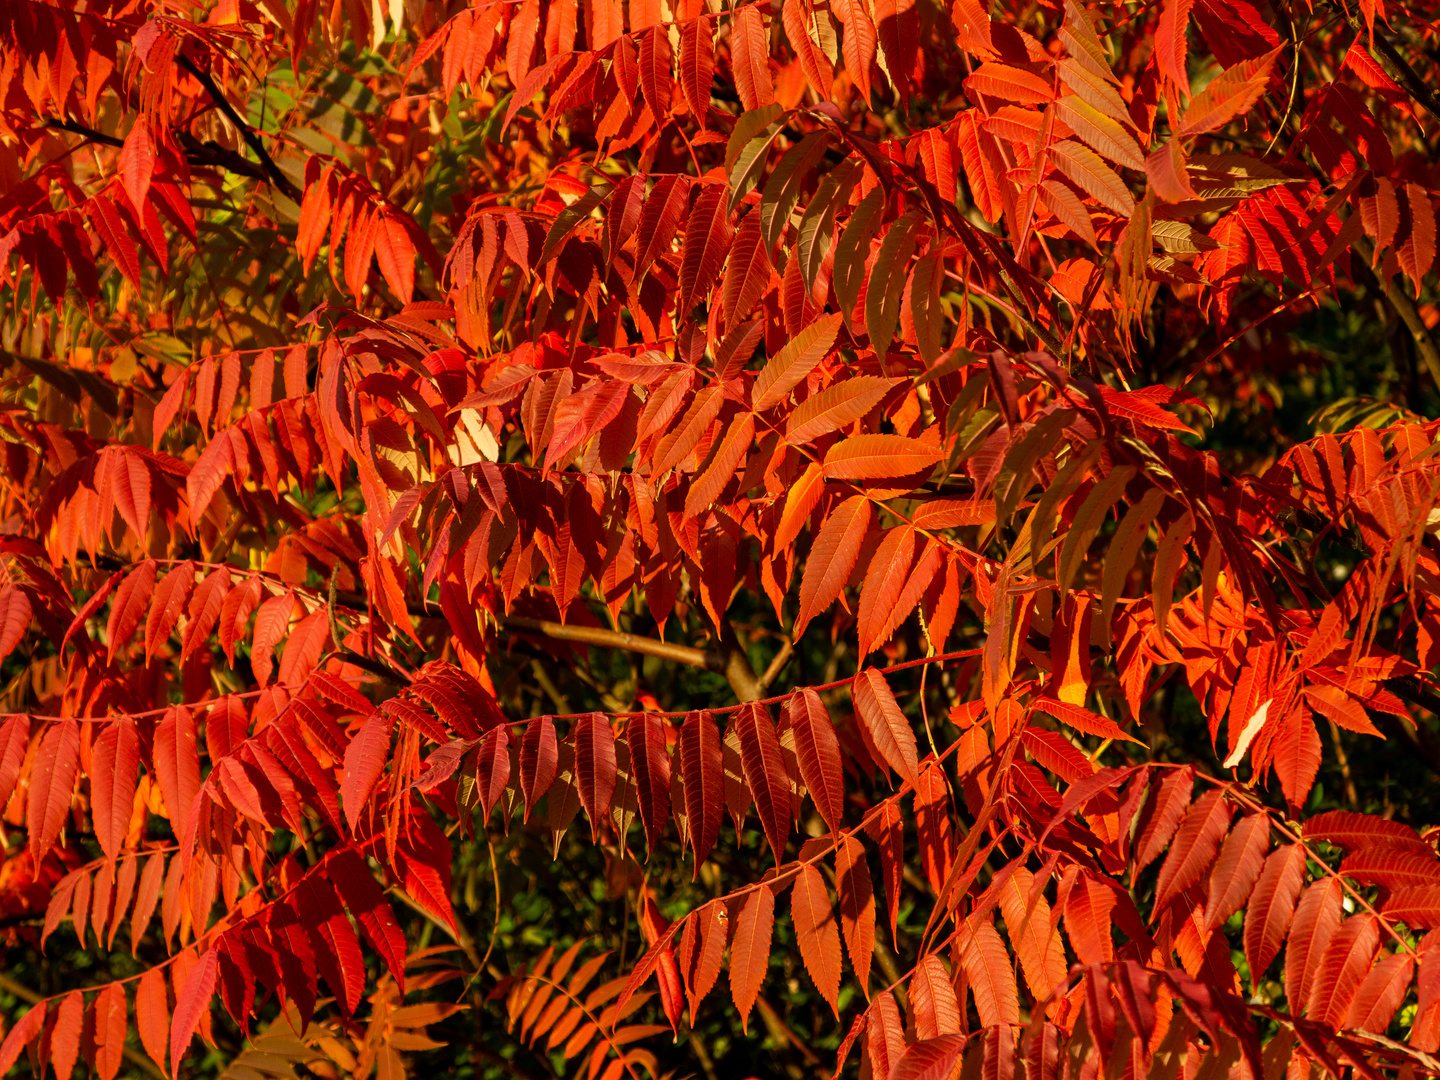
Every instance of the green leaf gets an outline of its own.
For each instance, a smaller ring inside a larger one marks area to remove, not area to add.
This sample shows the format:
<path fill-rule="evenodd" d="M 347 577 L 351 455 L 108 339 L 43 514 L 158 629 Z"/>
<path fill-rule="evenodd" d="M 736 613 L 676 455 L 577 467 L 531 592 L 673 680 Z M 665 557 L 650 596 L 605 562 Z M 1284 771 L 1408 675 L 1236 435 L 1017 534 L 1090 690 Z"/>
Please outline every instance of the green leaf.
<path fill-rule="evenodd" d="M 868 193 L 852 213 L 836 250 L 833 274 L 833 282 L 847 326 L 854 333 L 852 317 L 863 281 L 870 242 L 878 230 L 884 205 L 884 193 L 877 186 Z"/>
<path fill-rule="evenodd" d="M 919 211 L 910 211 L 893 224 L 882 242 L 871 273 L 866 295 L 866 327 L 876 354 L 883 361 L 894 335 L 903 296 L 908 264 L 916 246 L 915 231 L 920 219 Z"/>
<path fill-rule="evenodd" d="M 822 131 L 809 134 L 786 152 L 766 183 L 760 206 L 762 237 L 768 253 L 773 253 L 797 203 L 802 185 L 825 151 L 830 133 Z"/>

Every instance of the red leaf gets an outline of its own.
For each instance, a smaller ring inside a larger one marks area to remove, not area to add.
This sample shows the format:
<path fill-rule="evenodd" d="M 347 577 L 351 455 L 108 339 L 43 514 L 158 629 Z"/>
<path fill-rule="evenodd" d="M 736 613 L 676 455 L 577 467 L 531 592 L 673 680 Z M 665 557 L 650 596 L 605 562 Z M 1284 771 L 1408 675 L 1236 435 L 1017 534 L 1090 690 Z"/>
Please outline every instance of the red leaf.
<path fill-rule="evenodd" d="M 108 650 L 107 663 L 113 663 L 116 651 L 127 643 L 149 608 L 155 584 L 157 564 L 154 560 L 146 560 L 128 574 L 117 590 L 107 625 L 106 636 Z"/>
<path fill-rule="evenodd" d="M 961 962 L 970 983 L 980 1021 L 985 1026 L 1019 1022 L 1018 994 L 1012 961 L 992 923 L 987 919 L 975 922 L 973 918 L 963 923 L 957 939 L 961 953 Z"/>
<path fill-rule="evenodd" d="M 424 769 L 415 779 L 413 787 L 422 793 L 429 794 L 452 777 L 459 768 L 465 755 L 475 744 L 473 740 L 452 740 L 431 753 L 424 761 Z"/>
<path fill-rule="evenodd" d="M 744 109 L 748 111 L 764 107 L 774 101 L 773 85 L 769 67 L 770 51 L 766 24 L 757 5 L 747 4 L 734 9 L 731 32 L 732 69 L 736 87 Z"/>
<path fill-rule="evenodd" d="M 1405 189 L 1409 211 L 1410 230 L 1397 247 L 1395 252 L 1401 267 L 1410 278 L 1418 296 L 1422 280 L 1434 263 L 1436 255 L 1436 225 L 1435 212 L 1428 193 L 1419 184 L 1407 183 Z"/>
<path fill-rule="evenodd" d="M 145 869 L 141 874 L 131 921 L 132 958 L 137 954 L 139 943 L 149 925 L 160 898 L 164 877 L 166 858 L 163 852 L 147 858 Z M 157 1045 L 163 1048 L 164 1038 L 163 1032 Z M 156 1061 L 163 1061 L 163 1053 Z"/>
<path fill-rule="evenodd" d="M 1161 73 L 1170 79 L 1184 92 L 1188 92 L 1190 87 L 1187 69 L 1188 43 L 1187 37 L 1188 23 L 1194 0 L 1165 0 L 1156 33 L 1155 50 L 1156 63 Z"/>
<path fill-rule="evenodd" d="M 1342 893 L 1340 882 L 1336 878 L 1327 877 L 1306 889 L 1300 900 L 1290 932 L 1285 958 L 1284 977 L 1287 999 L 1296 1004 L 1296 1011 L 1309 1000 L 1328 944 L 1340 925 Z"/>
<path fill-rule="evenodd" d="M 481 808 L 485 819 L 489 817 L 509 782 L 510 777 L 509 730 L 503 723 L 492 729 L 480 743 L 476 755 L 476 779 Z"/>
<path fill-rule="evenodd" d="M 1137 872 L 1147 866 L 1166 849 L 1187 808 L 1194 783 L 1193 773 L 1188 769 L 1177 769 L 1166 773 L 1154 795 L 1153 807 L 1140 832 L 1135 844 L 1135 863 Z"/>
<path fill-rule="evenodd" d="M 95 833 L 107 858 L 114 860 L 122 850 L 132 814 L 132 807 L 138 776 L 140 741 L 133 719 L 123 718 L 105 727 L 94 747 L 91 775 L 92 817 Z"/>
<path fill-rule="evenodd" d="M 644 99 L 657 123 L 663 123 L 670 117 L 673 92 L 672 55 L 667 28 L 653 25 L 639 37 L 639 61 L 640 84 Z M 646 235 L 642 226 L 642 236 Z"/>
<path fill-rule="evenodd" d="M 329 614 L 324 608 L 318 607 L 301 620 L 290 634 L 281 660 L 278 675 L 279 683 L 288 686 L 300 686 L 314 669 L 329 644 L 330 626 Z M 259 621 L 257 616 L 257 637 L 259 628 Z"/>
<path fill-rule="evenodd" d="M 748 1032 L 748 1018 L 768 969 L 774 921 L 775 896 L 768 885 L 762 885 L 752 891 L 745 901 L 739 917 L 730 952 L 730 977 L 732 997 L 742 1021 L 742 1031 Z"/>
<path fill-rule="evenodd" d="M 262 686 L 268 683 L 274 669 L 273 658 L 274 648 L 288 631 L 296 603 L 294 595 L 288 591 L 271 597 L 261 604 L 256 614 L 251 649 L 251 664 L 256 682 Z"/>
<path fill-rule="evenodd" d="M 1429 850 L 1411 826 L 1376 816 L 1341 810 L 1336 810 L 1319 814 L 1304 821 L 1304 840 L 1323 840 L 1351 851 L 1367 846 L 1391 846 L 1423 853 Z"/>
<path fill-rule="evenodd" d="M 736 474 L 737 468 L 750 450 L 754 438 L 755 426 L 754 415 L 744 414 L 729 425 L 719 448 L 704 471 L 692 483 L 684 504 L 684 514 L 686 518 L 698 517 L 710 509 Z M 713 613 L 718 616 L 723 614 L 723 610 Z"/>
<path fill-rule="evenodd" d="M 402 305 L 410 304 L 414 290 L 414 272 L 415 248 L 403 224 L 387 210 L 380 213 L 376 234 L 375 253 L 380 270 L 385 280 Z"/>
<path fill-rule="evenodd" d="M 795 881 L 791 896 L 792 915 L 799 948 L 805 967 L 816 987 L 838 1016 L 838 1001 L 841 955 L 839 929 L 824 879 L 818 868 L 812 864 L 803 864 Z"/>
<path fill-rule="evenodd" d="M 118 571 L 108 577 L 104 583 L 90 597 L 76 613 L 67 629 L 61 644 L 62 653 L 77 633 L 84 632 L 89 621 L 102 606 L 114 588 L 125 576 L 124 571 Z"/>
<path fill-rule="evenodd" d="M 140 265 L 138 248 L 126 228 L 113 200 L 103 195 L 96 195 L 91 201 L 92 212 L 89 218 L 103 240 L 106 249 L 128 281 L 138 289 L 140 285 Z M 158 426 L 154 432 L 156 439 L 165 433 Z"/>
<path fill-rule="evenodd" d="M 1130 217 L 1134 212 L 1135 201 L 1124 181 L 1104 160 L 1087 146 L 1075 139 L 1066 139 L 1052 144 L 1049 148 L 1049 156 L 1057 170 L 1100 203 L 1123 217 Z"/>
<path fill-rule="evenodd" d="M 155 168 L 156 158 L 153 141 L 146 121 L 143 116 L 134 123 L 123 144 L 120 156 L 120 174 L 125 191 L 137 215 L 143 214 L 146 207 L 148 193 Z"/>
<path fill-rule="evenodd" d="M 1215 859 L 1219 846 L 1229 827 L 1232 812 L 1230 804 L 1223 799 L 1224 791 L 1217 788 L 1206 792 L 1190 806 L 1170 848 L 1157 879 L 1154 910 L 1157 914 L 1176 896 L 1200 880 Z"/>
<path fill-rule="evenodd" d="M 866 6 L 861 0 L 838 0 L 831 8 L 844 26 L 842 50 L 847 72 L 859 92 L 861 108 L 869 108 L 871 100 L 871 68 L 875 58 L 877 43 L 877 32 Z"/>
<path fill-rule="evenodd" d="M 385 962 L 403 994 L 406 953 L 405 938 L 392 908 L 362 857 L 352 849 L 342 849 L 330 855 L 325 864 L 325 873 L 333 885 L 340 900 L 359 925 L 366 938 Z"/>
<path fill-rule="evenodd" d="M 1311 973 L 1314 979 L 1309 997 L 1307 1016 L 1337 1030 L 1343 1021 L 1362 980 L 1369 971 L 1379 942 L 1380 929 L 1376 917 L 1369 915 L 1357 915 L 1343 921 L 1328 941 L 1318 964 L 1311 962 Z M 1316 955 L 1312 946 L 1311 957 Z"/>
<path fill-rule="evenodd" d="M 689 108 L 698 125 L 704 129 L 709 106 L 714 69 L 714 58 L 711 20 L 703 17 L 681 23 L 680 82 Z"/>
<path fill-rule="evenodd" d="M 30 599 L 25 590 L 14 586 L 6 586 L 0 593 L 0 660 L 4 659 L 17 648 L 29 630 L 32 612 Z"/>
<path fill-rule="evenodd" d="M 14 714 L 0 725 L 0 808 L 4 807 L 9 801 L 25 759 L 29 742 L 30 724 L 28 716 Z"/>
<path fill-rule="evenodd" d="M 891 1074 L 890 1080 L 947 1080 L 964 1050 L 968 1037 L 957 1034 L 949 1034 L 928 1040 L 918 1041 L 909 1047 Z"/>
<path fill-rule="evenodd" d="M 828 607 L 839 595 L 850 576 L 874 515 L 869 500 L 860 494 L 851 497 L 829 514 L 817 536 L 806 561 L 801 583 L 799 612 L 792 635 L 798 639 L 810 621 Z"/>
<path fill-rule="evenodd" d="M 127 1026 L 127 1002 L 124 986 L 120 983 L 111 983 L 102 988 L 93 1005 L 95 1020 L 94 1025 L 96 1049 L 95 1054 L 95 1070 L 102 1080 L 114 1080 L 122 1064 Z"/>
<path fill-rule="evenodd" d="M 959 1034 L 961 1030 L 960 1006 L 948 972 L 939 956 L 930 952 L 917 962 L 909 984 L 912 1013 L 917 1037 L 922 1040 L 934 1039 L 942 1035 Z"/>
<path fill-rule="evenodd" d="M 81 990 L 72 990 L 61 1001 L 56 1011 L 54 1024 L 50 1034 L 51 1061 L 58 1077 L 70 1078 L 78 1057 L 84 1017 L 84 1000 Z"/>
<path fill-rule="evenodd" d="M 1206 916 L 1205 930 L 1211 931 L 1221 926 L 1250 900 L 1253 888 L 1262 871 L 1269 848 L 1269 816 L 1261 813 L 1244 817 L 1225 841 L 1217 864 L 1210 878 L 1205 908 Z"/>
<path fill-rule="evenodd" d="M 521 787 L 525 802 L 524 820 L 528 821 L 529 815 L 541 797 L 548 792 L 557 772 L 558 764 L 558 744 L 553 720 L 548 714 L 529 721 L 521 740 L 520 755 Z"/>
<path fill-rule="evenodd" d="M 839 832 L 843 815 L 845 792 L 840 747 L 828 711 L 817 692 L 806 687 L 795 691 L 787 704 L 789 724 L 794 734 L 795 750 L 801 776 L 819 812 L 833 832 Z"/>
<path fill-rule="evenodd" d="M 1067 934 L 1078 958 L 1082 964 L 1106 964 L 1114 960 L 1114 946 L 1111 913 L 1118 904 L 1113 889 L 1082 872 L 1065 899 L 1063 913 Z"/>
<path fill-rule="evenodd" d="M 247 456 L 244 446 L 244 439 L 238 429 L 227 428 L 215 436 L 190 471 L 186 478 L 186 494 L 192 523 L 198 522 L 204 515 L 216 493 L 234 469 L 237 461 L 236 440 L 240 442 L 240 457 L 243 461 Z"/>
<path fill-rule="evenodd" d="M 899 380 L 862 375 L 844 379 L 807 398 L 797 406 L 787 419 L 785 435 L 787 442 L 797 446 L 849 425 L 869 413 Z"/>
<path fill-rule="evenodd" d="M 724 900 L 715 900 L 703 906 L 686 923 L 680 951 L 681 970 L 685 980 L 693 1025 L 699 1005 L 713 987 L 722 965 L 724 951 L 728 944 L 730 924 Z"/>
<path fill-rule="evenodd" d="M 787 37 L 798 54 L 802 67 L 807 79 L 821 100 L 831 97 L 834 72 L 830 59 L 810 35 L 809 27 L 814 24 L 814 14 L 808 0 L 784 0 L 782 17 Z"/>
<path fill-rule="evenodd" d="M 840 315 L 828 315 L 820 318 L 802 329 L 768 360 L 751 389 L 752 407 L 757 413 L 765 411 L 784 401 L 799 383 L 807 378 L 834 346 L 842 321 Z"/>
<path fill-rule="evenodd" d="M 753 796 L 762 826 L 778 866 L 783 860 L 791 824 L 790 787 L 779 740 L 768 709 L 762 705 L 747 702 L 737 713 L 735 727 L 740 739 L 742 765 L 746 782 Z"/>
<path fill-rule="evenodd" d="M 903 101 L 908 101 L 910 81 L 917 76 L 920 30 L 919 10 L 913 0 L 878 0 L 874 7 L 879 48 L 893 85 Z M 953 202 L 955 197 L 952 187 L 948 200 Z M 949 175 L 953 184 L 954 173 L 950 171 Z M 931 135 L 939 134 L 935 129 L 931 129 Z"/>
<path fill-rule="evenodd" d="M 647 854 L 653 854 L 670 814 L 671 764 L 663 722 L 655 713 L 645 712 L 630 719 L 627 731 L 627 740 L 637 791 L 639 811 L 647 840 Z"/>
<path fill-rule="evenodd" d="M 451 845 L 439 827 L 425 814 L 413 818 L 408 834 L 402 833 L 398 847 L 402 886 L 405 892 L 425 910 L 453 931 L 456 925 L 450 897 L 451 883 Z"/>
<path fill-rule="evenodd" d="M 41 1001 L 32 1006 L 18 1022 L 13 1026 L 0 1046 L 0 1075 L 7 1075 L 29 1043 L 40 1035 L 47 1012 L 47 1001 Z"/>
<path fill-rule="evenodd" d="M 915 530 L 907 525 L 886 531 L 871 559 L 862 585 L 858 615 L 859 653 L 863 659 L 882 643 L 881 635 L 911 574 L 915 549 Z"/>
<path fill-rule="evenodd" d="M 1276 774 L 1280 781 L 1287 802 L 1295 809 L 1303 805 L 1314 783 L 1321 761 L 1321 749 L 1318 735 L 1306 709 L 1297 708 L 1290 711 L 1280 722 L 1271 744 L 1271 753 Z"/>
<path fill-rule="evenodd" d="M 156 729 L 153 752 L 156 775 L 164 801 L 166 813 L 177 836 L 185 832 L 189 813 L 200 784 L 200 768 L 197 735 L 193 719 L 188 709 L 181 706 L 171 709 Z"/>
<path fill-rule="evenodd" d="M 1414 962 L 1409 955 L 1395 954 L 1384 957 L 1367 974 L 1356 992 L 1346 1015 L 1338 1026 L 1345 1028 L 1355 1028 L 1383 1035 L 1405 998 L 1414 970 Z"/>
<path fill-rule="evenodd" d="M 683 241 L 678 294 L 676 298 L 676 311 L 688 312 L 699 303 L 707 301 L 718 279 L 732 241 L 732 232 L 726 207 L 728 189 L 722 184 L 703 185 L 689 214 Z"/>
<path fill-rule="evenodd" d="M 575 767 L 581 802 L 592 824 L 592 841 L 598 843 L 601 826 L 607 815 L 617 782 L 617 765 L 614 734 L 608 719 L 604 714 L 592 713 L 577 719 L 571 735 L 575 751 Z"/>
<path fill-rule="evenodd" d="M 1327 685 L 1306 686 L 1303 691 L 1306 702 L 1318 713 L 1332 720 L 1344 729 L 1383 738 L 1381 733 L 1370 720 L 1364 707 L 1357 701 L 1338 687 Z"/>
<path fill-rule="evenodd" d="M 773 268 L 762 236 L 759 210 L 753 210 L 740 221 L 727 262 L 721 290 L 721 301 L 727 326 L 733 327 L 752 310 L 769 285 Z"/>
<path fill-rule="evenodd" d="M 690 190 L 688 182 L 682 177 L 668 173 L 658 181 L 643 204 L 638 234 L 640 245 L 634 266 L 632 287 L 638 289 L 646 272 L 660 255 L 669 250 L 684 214 Z M 643 425 L 639 437 L 645 438 Z"/>
<path fill-rule="evenodd" d="M 1419 854 L 1378 845 L 1364 848 L 1346 857 L 1341 864 L 1340 872 L 1359 881 L 1378 884 L 1390 889 L 1423 885 L 1440 885 L 1440 863 L 1432 853 Z"/>
<path fill-rule="evenodd" d="M 1382 912 L 1394 920 L 1401 921 L 1411 928 L 1433 929 L 1440 926 L 1440 887 L 1433 885 L 1404 887 L 1394 890 L 1383 904 Z"/>
<path fill-rule="evenodd" d="M 79 762 L 80 734 L 78 722 L 71 717 L 51 726 L 42 739 L 32 767 L 27 806 L 30 851 L 34 865 L 38 865 L 55 844 L 68 816 Z"/>
<path fill-rule="evenodd" d="M 182 988 L 177 991 L 170 1036 L 169 1050 L 172 1072 L 178 1072 L 181 1060 L 202 1019 L 202 1014 L 208 1012 L 215 988 L 219 950 L 212 947 L 202 956 L 191 971 Z"/>
<path fill-rule="evenodd" d="M 223 567 L 212 572 L 196 587 L 191 595 L 188 610 L 188 620 L 182 641 L 180 661 L 182 665 L 196 649 L 209 642 L 211 633 L 219 620 L 225 601 L 230 590 L 229 570 Z"/>
<path fill-rule="evenodd" d="M 154 967 L 147 970 L 141 977 L 137 986 L 136 999 L 136 1025 L 144 1049 L 164 1075 L 170 1024 L 170 1009 L 164 968 Z M 157 855 L 156 859 L 163 862 L 162 858 Z"/>
<path fill-rule="evenodd" d="M 681 771 L 684 783 L 684 801 L 695 862 L 693 876 L 708 856 L 718 838 L 724 814 L 723 753 L 719 730 L 709 712 L 690 712 L 681 727 L 679 743 Z"/>
<path fill-rule="evenodd" d="M 965 172 L 978 209 L 987 221 L 995 223 L 1003 216 L 1006 196 L 1003 187 L 1004 162 L 1000 160 L 994 136 L 982 128 L 978 110 L 963 111 L 955 120 L 955 134 Z"/>
<path fill-rule="evenodd" d="M 867 1016 L 866 1036 L 868 1054 L 872 1075 L 883 1080 L 888 1080 L 906 1051 L 905 1030 L 892 992 L 888 989 L 883 991 L 875 998 Z"/>
<path fill-rule="evenodd" d="M 315 946 L 315 960 L 321 974 L 334 993 L 342 1011 L 347 1017 L 353 1014 L 360 1001 L 365 979 L 364 963 L 357 937 L 334 890 L 312 874 L 300 881 L 295 894 L 295 901 L 300 919 Z"/>
<path fill-rule="evenodd" d="M 392 719 L 386 711 L 376 710 L 361 726 L 345 751 L 344 773 L 340 789 L 347 821 L 352 831 L 356 830 L 361 812 L 383 772 L 390 755 Z"/>
<path fill-rule="evenodd" d="M 844 835 L 836 851 L 836 883 L 843 934 L 857 983 L 868 997 L 868 977 L 874 951 L 875 933 L 875 902 L 868 864 L 863 843 L 852 835 Z"/>
<path fill-rule="evenodd" d="M 823 465 L 824 475 L 829 479 L 861 480 L 906 477 L 932 467 L 944 457 L 944 453 L 938 445 L 917 439 L 885 434 L 861 434 L 836 442 L 827 453 Z"/>
<path fill-rule="evenodd" d="M 1028 70 L 997 62 L 984 62 L 965 81 L 966 88 L 1009 102 L 1024 104 L 1045 104 L 1055 99 L 1054 86 Z"/>
<path fill-rule="evenodd" d="M 918 767 L 917 744 L 913 730 L 900 708 L 883 675 L 873 668 L 867 668 L 855 676 L 852 686 L 852 695 L 856 708 L 870 735 L 876 749 L 888 765 L 912 788 L 918 787 Z"/>
<path fill-rule="evenodd" d="M 1115 722 L 1076 705 L 1051 698 L 1037 698 L 1034 703 L 1036 708 L 1051 715 L 1083 733 L 1106 739 L 1131 742 L 1144 746 L 1139 740 L 1125 733 Z"/>
<path fill-rule="evenodd" d="M 263 587 L 257 578 L 249 577 L 241 584 L 228 592 L 222 604 L 219 623 L 219 636 L 221 647 L 233 668 L 235 662 L 235 646 L 242 639 L 245 627 L 261 598 Z"/>
<path fill-rule="evenodd" d="M 1215 131 L 1235 117 L 1250 110 L 1268 86 L 1274 64 L 1284 46 L 1280 46 L 1263 56 L 1248 60 L 1227 69 L 1206 84 L 1205 88 L 1192 99 L 1174 132 L 1175 139 L 1184 139 L 1204 132 Z"/>

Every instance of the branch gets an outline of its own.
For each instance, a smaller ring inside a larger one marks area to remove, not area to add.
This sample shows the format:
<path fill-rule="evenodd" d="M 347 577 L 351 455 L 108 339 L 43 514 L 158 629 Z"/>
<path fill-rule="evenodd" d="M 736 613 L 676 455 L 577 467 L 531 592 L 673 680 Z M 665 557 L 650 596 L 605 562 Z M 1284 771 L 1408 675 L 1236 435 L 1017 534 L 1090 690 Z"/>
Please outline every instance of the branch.
<path fill-rule="evenodd" d="M 64 130 L 81 135 L 90 141 L 115 148 L 123 148 L 123 141 L 88 127 L 73 120 L 58 120 L 51 118 L 46 121 L 46 127 Z"/>
<path fill-rule="evenodd" d="M 1393 44 L 1380 33 L 1364 26 L 1358 13 L 1351 10 L 1349 5 L 1338 5 L 1331 1 L 1331 10 L 1341 15 L 1357 34 L 1365 34 L 1369 36 L 1372 55 L 1378 53 L 1377 60 L 1392 79 L 1405 88 L 1414 100 L 1434 116 L 1440 119 L 1440 103 L 1427 86 L 1422 78 Z"/>
<path fill-rule="evenodd" d="M 1433 380 L 1440 388 L 1440 353 L 1415 305 L 1394 278 L 1384 282 L 1371 268 L 1374 251 L 1364 240 L 1357 240 L 1353 246 L 1355 253 L 1361 257 L 1358 261 L 1363 272 L 1383 294 L 1385 298 L 1409 331 L 1416 350 Z"/>
<path fill-rule="evenodd" d="M 262 168 L 274 186 L 289 198 L 298 203 L 302 197 L 301 193 L 280 169 L 257 135 L 240 116 L 208 73 L 201 71 L 195 64 L 182 54 L 177 57 L 177 64 L 197 79 L 220 110 L 240 132 L 246 143 L 256 155 Z"/>
<path fill-rule="evenodd" d="M 269 174 L 261 167 L 212 141 L 202 142 L 186 131 L 181 130 L 174 133 L 184 150 L 187 163 L 196 168 L 220 169 L 262 181 L 271 180 Z M 46 121 L 46 126 L 53 129 L 64 130 L 81 136 L 90 142 L 121 149 L 125 143 L 121 140 L 98 131 L 72 119 L 58 120 L 52 118 Z"/>
<path fill-rule="evenodd" d="M 724 668 L 722 672 L 738 700 L 742 703 L 756 701 L 765 696 L 765 687 L 757 677 L 732 625 L 726 619 L 722 628 L 720 643 L 723 652 Z"/>
<path fill-rule="evenodd" d="M 579 626 L 515 616 L 501 616 L 500 623 L 508 630 L 541 635 L 554 639 L 634 652 L 708 670 L 724 676 L 740 702 L 755 701 L 763 696 L 764 687 L 751 668 L 748 657 L 731 627 L 727 623 L 721 637 L 721 652 L 714 653 L 695 648 L 599 627 Z"/>
<path fill-rule="evenodd" d="M 502 626 L 514 632 L 536 634 L 553 639 L 622 650 L 648 655 L 724 674 L 726 669 L 726 659 L 720 655 L 695 648 L 599 627 L 577 626 L 517 616 L 501 616 L 500 621 Z"/>
<path fill-rule="evenodd" d="M 1436 118 L 1440 118 L 1440 104 L 1421 78 L 1394 46 L 1379 33 L 1374 33 L 1372 37 L 1373 48 L 1380 53 L 1382 66 L 1386 68 L 1388 73 L 1410 93 L 1412 97 Z"/>
<path fill-rule="evenodd" d="M 762 690 L 769 688 L 791 658 L 794 652 L 794 644 L 792 639 L 787 637 L 783 642 L 781 648 L 760 677 L 759 684 Z"/>

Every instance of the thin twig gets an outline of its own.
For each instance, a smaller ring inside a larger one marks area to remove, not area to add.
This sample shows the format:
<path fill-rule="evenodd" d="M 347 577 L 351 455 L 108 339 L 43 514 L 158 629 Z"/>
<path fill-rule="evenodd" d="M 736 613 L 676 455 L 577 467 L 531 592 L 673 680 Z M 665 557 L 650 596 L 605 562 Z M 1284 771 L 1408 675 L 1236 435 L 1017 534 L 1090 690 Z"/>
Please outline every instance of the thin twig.
<path fill-rule="evenodd" d="M 1352 246 L 1360 259 L 1352 261 L 1374 283 L 1409 331 L 1417 352 L 1436 385 L 1440 388 L 1440 353 L 1423 319 L 1408 295 L 1395 279 L 1383 280 L 1372 270 L 1373 250 L 1366 241 L 1359 240 Z"/>
<path fill-rule="evenodd" d="M 516 616 L 505 616 L 500 619 L 501 626 L 508 630 L 541 635 L 552 639 L 635 652 L 724 674 L 726 660 L 720 654 L 600 627 L 582 626 Z"/>

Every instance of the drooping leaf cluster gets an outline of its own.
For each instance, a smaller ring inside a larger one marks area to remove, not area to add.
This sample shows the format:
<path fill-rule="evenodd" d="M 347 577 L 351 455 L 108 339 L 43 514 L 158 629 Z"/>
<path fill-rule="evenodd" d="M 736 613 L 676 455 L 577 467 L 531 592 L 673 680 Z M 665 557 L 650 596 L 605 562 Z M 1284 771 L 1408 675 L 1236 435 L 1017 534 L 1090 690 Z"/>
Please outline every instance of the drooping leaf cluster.
<path fill-rule="evenodd" d="M 1435 400 L 1436 29 L 1402 4 L 1163 0 L 1157 3 L 609 0 L 150 3 L 19 0 L 0 11 L 0 361 L 0 675 L 0 922 L 13 965 L 0 1071 L 235 1075 L 403 1076 L 419 1055 L 480 1077 L 547 1068 L 592 1079 L 763 1069 L 761 1026 L 776 1070 L 910 1080 L 969 1077 L 1428 1075 L 1440 1068 L 1440 814 L 1420 788 L 1398 800 L 1372 769 L 1380 739 L 1407 777 L 1440 778 L 1440 487 Z M 1215 417 L 1279 404 L 1278 372 L 1334 370 L 1306 341 L 1299 313 L 1359 313 L 1382 324 L 1407 403 L 1331 394 L 1310 438 L 1225 446 Z M 57 983 L 57 948 L 95 977 Z"/>

